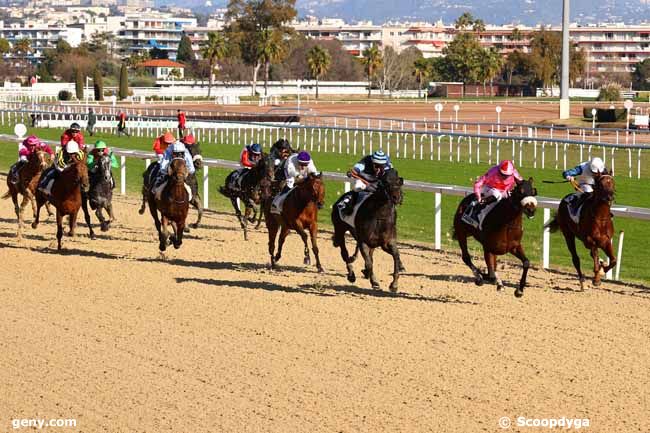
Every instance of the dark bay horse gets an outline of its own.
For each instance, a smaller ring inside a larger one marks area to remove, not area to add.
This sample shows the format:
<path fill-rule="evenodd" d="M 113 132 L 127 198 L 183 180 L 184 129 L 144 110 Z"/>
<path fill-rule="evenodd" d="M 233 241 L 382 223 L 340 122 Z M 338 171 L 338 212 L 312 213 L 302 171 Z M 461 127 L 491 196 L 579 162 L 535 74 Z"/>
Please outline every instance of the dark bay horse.
<path fill-rule="evenodd" d="M 463 222 L 462 217 L 466 208 L 475 198 L 474 194 L 467 195 L 458 206 L 454 219 L 454 239 L 458 240 L 462 253 L 463 262 L 473 271 L 476 285 L 482 285 L 484 280 L 496 284 L 499 291 L 504 289 L 503 281 L 497 276 L 496 271 L 497 256 L 510 253 L 522 261 L 523 271 L 518 287 L 514 293 L 517 298 L 523 296 L 528 271 L 530 263 L 525 254 L 521 241 L 523 234 L 522 218 L 524 213 L 530 218 L 534 216 L 538 202 L 534 197 L 538 192 L 533 186 L 533 178 L 518 182 L 508 198 L 502 199 L 485 218 L 482 225 L 482 231 Z M 487 267 L 487 274 L 483 274 L 473 265 L 467 245 L 467 240 L 471 235 L 483 245 L 484 256 Z"/>
<path fill-rule="evenodd" d="M 160 194 L 161 198 L 157 200 L 154 193 L 149 190 L 147 197 L 149 208 L 159 235 L 159 248 L 162 255 L 166 249 L 170 239 L 175 249 L 179 249 L 182 244 L 183 233 L 190 203 L 189 194 L 185 187 L 185 183 L 188 175 L 188 171 L 185 162 L 184 158 L 174 158 L 169 167 L 170 174 L 166 185 Z M 167 229 L 167 224 L 171 225 L 174 233 L 171 237 Z M 160 219 L 157 213 L 160 212 Z"/>
<path fill-rule="evenodd" d="M 254 223 L 259 212 L 258 208 L 261 202 L 260 182 L 265 177 L 272 176 L 272 166 L 269 165 L 270 160 L 266 154 L 262 154 L 262 156 L 254 167 L 244 171 L 241 175 L 240 183 L 241 187 L 237 190 L 234 190 L 229 187 L 235 174 L 238 170 L 232 172 L 225 178 L 225 185 L 219 187 L 219 192 L 230 200 L 237 217 L 244 232 L 244 239 L 248 241 L 248 222 Z M 245 208 L 243 215 L 237 201 L 238 198 Z"/>
<path fill-rule="evenodd" d="M 376 191 L 369 196 L 360 206 L 354 219 L 354 228 L 341 219 L 338 205 L 349 193 L 344 194 L 333 207 L 331 218 L 334 226 L 334 233 L 333 240 L 334 246 L 340 248 L 341 256 L 346 265 L 348 281 L 354 282 L 356 278 L 352 265 L 356 258 L 356 252 L 351 258 L 345 244 L 345 235 L 348 231 L 357 242 L 356 251 L 360 251 L 365 261 L 364 276 L 370 280 L 373 289 L 379 290 L 380 286 L 374 275 L 373 266 L 373 253 L 375 248 L 381 248 L 393 257 L 394 264 L 393 279 L 389 289 L 395 293 L 398 289 L 399 272 L 403 269 L 397 245 L 397 236 L 396 223 L 397 217 L 396 206 L 402 203 L 403 199 L 402 189 L 403 181 L 396 170 L 391 169 L 379 180 Z"/>
<path fill-rule="evenodd" d="M 572 260 L 580 282 L 581 290 L 585 288 L 585 279 L 581 269 L 579 257 L 576 250 L 576 236 L 590 252 L 593 259 L 594 271 L 593 286 L 600 286 L 602 276 L 615 266 L 617 261 L 613 250 L 612 239 L 614 232 L 614 228 L 612 220 L 611 208 L 615 195 L 615 183 L 613 175 L 605 174 L 598 177 L 594 186 L 594 191 L 590 197 L 585 200 L 580 213 L 579 224 L 574 223 L 569 214 L 568 204 L 566 200 L 561 201 L 557 215 L 547 226 L 553 233 L 559 228 L 564 236 L 568 248 L 572 256 Z M 600 261 L 598 249 L 602 249 L 609 258 L 609 264 L 605 265 Z"/>
<path fill-rule="evenodd" d="M 199 142 L 187 147 L 192 157 L 195 170 L 195 174 L 188 174 L 187 183 L 190 187 L 192 192 L 192 199 L 189 203 L 197 210 L 198 214 L 196 222 L 190 225 L 193 228 L 198 228 L 203 215 L 203 208 L 198 186 L 197 174 L 203 167 L 203 160 L 200 149 Z M 146 207 L 147 199 L 151 185 L 159 169 L 159 162 L 154 162 L 148 166 L 143 175 L 142 200 L 141 206 L 139 210 L 139 214 L 144 214 Z M 184 231 L 189 232 L 189 228 L 185 227 Z"/>
<path fill-rule="evenodd" d="M 84 214 L 85 220 L 89 228 L 91 239 L 95 239 L 95 235 L 92 226 L 88 205 L 92 209 L 100 222 L 101 231 L 108 231 L 111 222 L 115 220 L 112 206 L 113 182 L 111 159 L 110 155 L 102 154 L 96 159 L 96 166 L 89 171 L 90 183 L 90 187 L 88 193 L 84 193 L 82 207 Z M 110 220 L 105 220 L 102 210 L 106 210 Z"/>
<path fill-rule="evenodd" d="M 315 175 L 311 174 L 304 181 L 300 183 L 289 193 L 284 202 L 282 211 L 280 215 L 271 213 L 271 203 L 267 201 L 264 208 L 265 218 L 269 236 L 268 247 L 271 260 L 271 267 L 275 268 L 281 257 L 283 245 L 290 230 L 295 230 L 300 236 L 304 245 L 304 262 L 307 266 L 311 263 L 307 241 L 309 232 L 311 238 L 312 250 L 314 254 L 318 271 L 324 272 L 320 261 L 317 240 L 318 229 L 317 224 L 318 211 L 324 205 L 325 189 L 321 174 Z M 278 231 L 280 231 L 277 254 L 275 254 L 275 242 Z"/>
<path fill-rule="evenodd" d="M 51 163 L 48 153 L 42 150 L 37 150 L 29 156 L 27 163 L 23 167 L 18 174 L 18 182 L 15 184 L 11 183 L 9 175 L 7 179 L 8 192 L 1 197 L 4 199 L 11 197 L 13 202 L 18 221 L 18 228 L 17 235 L 18 239 L 22 239 L 22 230 L 24 226 L 23 214 L 28 202 L 31 203 L 34 217 L 36 216 L 36 201 L 35 199 L 36 189 L 43 172 Z M 18 195 L 20 194 L 24 197 L 20 205 L 18 203 Z M 49 215 L 53 214 L 47 202 L 46 208 Z M 10 173 L 14 170 L 15 163 L 11 168 Z"/>
<path fill-rule="evenodd" d="M 40 220 L 40 208 L 49 201 L 56 209 L 57 231 L 57 248 L 61 251 L 61 241 L 63 234 L 63 216 L 69 216 L 69 236 L 74 236 L 78 212 L 82 205 L 82 192 L 87 192 L 89 188 L 89 180 L 85 157 L 74 154 L 71 158 L 70 162 L 67 167 L 63 170 L 55 180 L 51 190 L 51 195 L 47 198 L 38 188 L 36 192 L 37 210 L 35 219 L 32 224 L 32 228 L 36 229 Z"/>

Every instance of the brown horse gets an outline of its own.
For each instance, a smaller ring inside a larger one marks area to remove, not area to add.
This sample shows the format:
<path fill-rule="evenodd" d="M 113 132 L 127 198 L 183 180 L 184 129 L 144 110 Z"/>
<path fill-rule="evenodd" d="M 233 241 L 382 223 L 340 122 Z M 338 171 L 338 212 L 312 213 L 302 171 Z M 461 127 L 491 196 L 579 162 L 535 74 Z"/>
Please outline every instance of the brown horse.
<path fill-rule="evenodd" d="M 22 239 L 22 230 L 24 226 L 23 212 L 26 207 L 28 202 L 31 203 L 34 217 L 36 216 L 36 207 L 35 192 L 42 173 L 51 163 L 48 153 L 42 150 L 37 150 L 29 156 L 27 163 L 23 167 L 18 174 L 18 182 L 13 185 L 8 175 L 7 180 L 8 192 L 1 197 L 5 199 L 11 196 L 14 206 L 18 221 L 18 228 L 17 235 L 18 239 Z M 48 203 L 46 206 L 48 215 L 53 214 Z M 20 205 L 18 203 L 18 194 L 22 195 L 23 199 Z M 14 170 L 13 165 L 10 172 Z"/>
<path fill-rule="evenodd" d="M 323 207 L 325 195 L 325 189 L 321 174 L 317 175 L 310 174 L 306 179 L 295 187 L 286 198 L 280 215 L 271 213 L 271 200 L 266 200 L 264 209 L 265 217 L 269 238 L 268 247 L 271 260 L 271 267 L 275 268 L 281 257 L 283 245 L 288 234 L 291 229 L 295 230 L 301 237 L 304 244 L 304 262 L 307 266 L 311 263 L 307 241 L 307 229 L 310 233 L 312 248 L 316 261 L 316 265 L 319 272 L 323 272 L 317 244 L 317 224 L 318 210 Z M 280 230 L 277 254 L 274 255 L 276 236 Z"/>
<path fill-rule="evenodd" d="M 189 209 L 190 199 L 188 191 L 186 190 L 185 183 L 188 176 L 188 171 L 184 158 L 174 158 L 169 167 L 169 180 L 160 195 L 160 200 L 156 199 L 155 194 L 148 189 L 147 196 L 150 212 L 154 220 L 159 236 L 159 248 L 163 255 L 170 239 L 175 249 L 179 249 L 182 244 L 183 234 Z M 172 227 L 174 233 L 171 237 L 167 229 L 169 223 Z M 160 212 L 160 219 L 157 213 Z"/>
<path fill-rule="evenodd" d="M 523 236 L 522 217 L 524 213 L 531 219 L 534 215 L 537 205 L 536 199 L 537 191 L 533 186 L 533 178 L 518 183 L 508 198 L 501 200 L 484 219 L 482 231 L 461 221 L 466 208 L 476 197 L 472 194 L 467 196 L 460 203 L 454 218 L 454 239 L 458 240 L 462 253 L 463 262 L 473 271 L 476 285 L 482 285 L 484 280 L 496 284 L 499 291 L 504 289 L 503 281 L 496 274 L 496 263 L 497 256 L 510 253 L 522 261 L 523 271 L 519 285 L 514 294 L 517 298 L 523 296 L 528 271 L 530 263 L 520 242 Z M 488 272 L 484 275 L 476 268 L 472 262 L 467 245 L 467 240 L 471 235 L 482 244 Z"/>
<path fill-rule="evenodd" d="M 82 205 L 82 191 L 86 193 L 89 189 L 89 180 L 86 162 L 84 157 L 74 154 L 71 158 L 70 162 L 67 167 L 63 170 L 55 180 L 51 190 L 51 194 L 48 198 L 37 188 L 36 193 L 37 208 L 35 220 L 32 224 L 32 228 L 36 229 L 40 220 L 40 208 L 49 201 L 56 209 L 57 231 L 57 249 L 61 251 L 61 241 L 63 234 L 63 216 L 69 216 L 69 236 L 74 236 L 78 212 Z"/>
<path fill-rule="evenodd" d="M 585 246 L 590 252 L 593 259 L 594 269 L 594 286 L 599 286 L 601 282 L 601 277 L 616 265 L 616 258 L 613 251 L 612 240 L 614 229 L 612 220 L 611 207 L 615 194 L 615 184 L 613 176 L 609 174 L 599 175 L 595 182 L 593 194 L 584 201 L 580 215 L 579 224 L 574 223 L 569 214 L 569 208 L 566 200 L 562 200 L 556 216 L 547 226 L 553 233 L 559 228 L 564 236 L 568 248 L 572 256 L 573 263 L 579 278 L 581 289 L 585 288 L 585 279 L 580 266 L 580 260 L 576 250 L 576 237 L 582 241 Z M 598 248 L 603 250 L 609 259 L 609 265 L 603 265 L 599 258 Z"/>

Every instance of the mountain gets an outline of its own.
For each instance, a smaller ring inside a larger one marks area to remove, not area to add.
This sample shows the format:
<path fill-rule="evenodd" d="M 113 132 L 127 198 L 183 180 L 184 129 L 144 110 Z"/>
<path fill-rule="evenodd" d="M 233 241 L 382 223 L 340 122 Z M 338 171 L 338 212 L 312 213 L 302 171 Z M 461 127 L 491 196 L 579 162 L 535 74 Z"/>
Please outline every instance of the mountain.
<path fill-rule="evenodd" d="M 382 23 L 388 21 L 425 21 L 434 22 L 441 19 L 444 23 L 452 23 L 458 16 L 467 11 L 489 24 L 502 24 L 515 23 L 525 25 L 550 24 L 560 24 L 562 11 L 562 0 L 461 0 L 456 1 L 442 0 L 296 0 L 299 16 L 313 15 L 319 17 L 341 18 L 348 21 L 371 20 L 376 23 Z M 571 0 L 571 21 L 583 24 L 603 22 L 650 23 L 650 0 Z M 227 0 L 210 0 L 211 7 L 206 7 L 206 0 L 184 0 L 182 6 L 205 10 L 227 6 Z M 181 5 L 180 0 L 156 0 L 158 5 Z"/>

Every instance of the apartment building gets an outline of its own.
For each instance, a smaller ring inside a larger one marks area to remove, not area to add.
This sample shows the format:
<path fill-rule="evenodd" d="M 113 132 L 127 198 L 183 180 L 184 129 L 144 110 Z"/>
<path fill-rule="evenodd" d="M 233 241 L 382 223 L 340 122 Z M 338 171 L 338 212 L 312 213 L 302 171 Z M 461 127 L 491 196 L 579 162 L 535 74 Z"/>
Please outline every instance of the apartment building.
<path fill-rule="evenodd" d="M 339 40 L 347 51 L 354 56 L 360 56 L 365 49 L 373 45 L 382 46 L 382 26 L 372 24 L 372 22 L 360 22 L 352 24 L 346 24 L 343 20 L 337 19 L 325 19 L 321 20 L 313 19 L 295 22 L 291 24 L 295 31 L 309 38 L 324 40 Z"/>
<path fill-rule="evenodd" d="M 574 42 L 587 53 L 588 69 L 590 73 L 615 72 L 631 72 L 635 64 L 646 59 L 650 58 L 650 25 L 645 26 L 618 26 L 596 27 L 584 27 L 572 28 L 570 33 Z"/>
<path fill-rule="evenodd" d="M 12 45 L 22 39 L 29 39 L 33 50 L 29 57 L 33 59 L 38 59 L 43 57 L 43 50 L 50 48 L 55 48 L 58 40 L 64 40 L 74 47 L 78 46 L 82 40 L 82 30 L 77 28 L 65 27 L 52 27 L 44 25 L 22 26 L 13 25 L 8 27 L 0 27 L 0 38 L 4 38 Z"/>
<path fill-rule="evenodd" d="M 197 28 L 197 18 L 173 17 L 161 15 L 148 14 L 131 15 L 127 15 L 124 20 L 124 25 L 119 31 L 118 38 L 126 43 L 129 51 L 134 52 L 146 51 L 156 48 L 167 52 L 170 59 L 175 59 L 179 43 L 183 33 L 186 28 Z"/>

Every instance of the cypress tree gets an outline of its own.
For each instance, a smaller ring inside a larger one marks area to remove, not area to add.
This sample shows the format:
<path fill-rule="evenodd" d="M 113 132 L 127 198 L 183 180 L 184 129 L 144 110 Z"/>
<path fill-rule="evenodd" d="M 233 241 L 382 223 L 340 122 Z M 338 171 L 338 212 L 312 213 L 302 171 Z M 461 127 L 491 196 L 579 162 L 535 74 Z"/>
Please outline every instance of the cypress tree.
<path fill-rule="evenodd" d="M 129 93 L 128 82 L 128 72 L 126 64 L 122 64 L 120 71 L 119 90 L 119 100 L 123 100 L 127 98 Z"/>
<path fill-rule="evenodd" d="M 82 75 L 81 71 L 78 69 L 76 69 L 75 74 L 75 88 L 76 98 L 80 101 L 84 99 L 84 85 L 83 81 L 84 77 Z"/>
<path fill-rule="evenodd" d="M 94 92 L 95 100 L 98 101 L 102 101 L 104 100 L 103 95 L 103 79 L 101 73 L 99 69 L 95 69 L 94 72 L 93 80 L 94 84 Z"/>
<path fill-rule="evenodd" d="M 179 43 L 176 59 L 179 62 L 185 63 L 189 63 L 195 60 L 195 55 L 192 49 L 191 39 L 186 35 L 184 33 Z"/>

